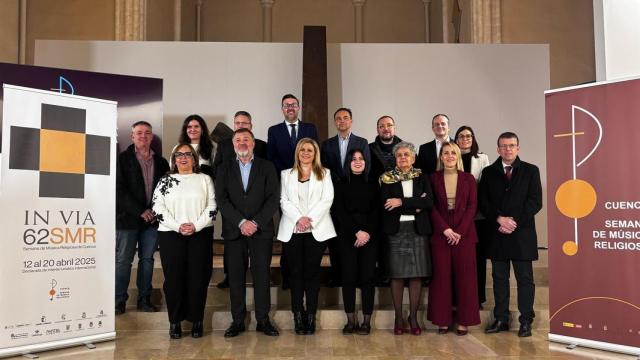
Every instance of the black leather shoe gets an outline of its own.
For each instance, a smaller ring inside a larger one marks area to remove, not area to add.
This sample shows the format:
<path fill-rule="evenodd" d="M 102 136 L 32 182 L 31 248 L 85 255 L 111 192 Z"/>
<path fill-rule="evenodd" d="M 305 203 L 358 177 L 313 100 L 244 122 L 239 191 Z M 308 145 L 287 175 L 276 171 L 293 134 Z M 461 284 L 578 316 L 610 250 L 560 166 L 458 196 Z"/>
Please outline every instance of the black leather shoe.
<path fill-rule="evenodd" d="M 203 336 L 203 322 L 201 321 L 196 321 L 197 322 L 193 322 L 192 326 L 191 335 L 193 338 L 199 338 Z"/>
<path fill-rule="evenodd" d="M 228 276 L 225 276 L 225 278 L 215 286 L 219 289 L 225 289 L 229 288 L 229 283 Z"/>
<path fill-rule="evenodd" d="M 120 315 L 125 313 L 126 311 L 126 303 L 124 302 L 117 302 L 115 306 L 115 315 Z"/>
<path fill-rule="evenodd" d="M 356 332 L 359 335 L 369 335 L 371 330 L 371 328 L 370 324 L 362 323 L 358 328 Z"/>
<path fill-rule="evenodd" d="M 349 334 L 353 334 L 357 332 L 358 330 L 358 325 L 354 323 L 349 323 L 349 322 L 343 327 L 342 332 L 342 333 L 346 335 Z"/>
<path fill-rule="evenodd" d="M 504 322 L 499 320 L 495 320 L 492 324 L 485 329 L 485 333 L 488 334 L 497 333 L 503 331 L 507 331 L 509 330 L 509 326 L 508 322 Z"/>
<path fill-rule="evenodd" d="M 295 312 L 294 315 L 294 330 L 297 335 L 302 335 L 306 334 L 306 317 L 304 313 L 302 312 Z"/>
<path fill-rule="evenodd" d="M 169 334 L 171 339 L 179 339 L 182 337 L 182 333 L 181 324 L 179 323 L 170 323 L 170 327 Z"/>
<path fill-rule="evenodd" d="M 518 337 L 528 337 L 532 336 L 532 330 L 531 323 L 525 322 L 526 323 L 521 323 L 520 326 L 518 333 Z"/>
<path fill-rule="evenodd" d="M 241 333 L 245 331 L 245 327 L 244 323 L 240 323 L 232 322 L 232 323 L 226 330 L 224 334 L 224 337 L 228 338 L 237 336 Z"/>
<path fill-rule="evenodd" d="M 144 312 L 156 312 L 159 310 L 151 303 L 150 296 L 148 296 L 138 300 L 137 307 L 138 310 Z"/>
<path fill-rule="evenodd" d="M 310 335 L 314 334 L 316 329 L 316 321 L 315 314 L 307 314 L 307 316 L 306 329 L 305 334 Z"/>
<path fill-rule="evenodd" d="M 261 332 L 265 335 L 270 336 L 278 336 L 280 335 L 278 330 L 272 325 L 268 318 L 258 322 L 256 327 L 256 331 Z"/>

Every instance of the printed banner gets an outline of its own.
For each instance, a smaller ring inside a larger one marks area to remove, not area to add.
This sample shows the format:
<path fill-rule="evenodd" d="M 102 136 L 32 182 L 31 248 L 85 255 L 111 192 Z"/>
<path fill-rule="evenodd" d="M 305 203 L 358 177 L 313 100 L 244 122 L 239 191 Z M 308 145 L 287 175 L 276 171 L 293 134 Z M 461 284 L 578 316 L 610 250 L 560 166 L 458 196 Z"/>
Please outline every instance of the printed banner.
<path fill-rule="evenodd" d="M 638 281 L 640 270 L 640 170 L 637 165 L 638 154 L 633 147 L 640 132 L 640 80 L 624 80 L 550 91 L 546 92 L 546 135 L 547 139 L 548 209 L 550 330 L 550 340 L 563 342 L 640 355 L 640 287 Z"/>
<path fill-rule="evenodd" d="M 2 242 L 0 282 L 5 293 L 0 298 L 0 356 L 5 356 L 115 338 L 114 305 L 115 240 L 115 184 L 117 103 L 108 101 L 8 85 L 4 85 L 1 195 L 0 200 L 0 224 Z"/>

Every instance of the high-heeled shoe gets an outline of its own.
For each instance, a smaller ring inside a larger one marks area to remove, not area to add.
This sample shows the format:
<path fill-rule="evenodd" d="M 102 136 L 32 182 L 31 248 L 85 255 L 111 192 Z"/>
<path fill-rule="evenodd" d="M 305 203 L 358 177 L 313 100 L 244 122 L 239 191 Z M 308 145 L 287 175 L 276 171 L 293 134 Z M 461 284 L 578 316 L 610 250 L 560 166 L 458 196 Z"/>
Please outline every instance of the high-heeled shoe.
<path fill-rule="evenodd" d="M 448 333 L 449 329 L 448 327 L 439 327 L 438 330 L 438 334 L 443 335 Z"/>
<path fill-rule="evenodd" d="M 411 317 L 409 316 L 407 320 L 408 323 L 410 327 L 410 330 L 411 334 L 416 336 L 421 335 L 422 331 L 422 330 L 419 324 L 416 325 L 418 325 L 417 327 L 413 327 L 411 324 Z"/>
<path fill-rule="evenodd" d="M 466 329 L 461 329 L 459 326 L 456 330 L 456 335 L 460 336 L 464 336 L 468 334 L 468 328 Z"/>
<path fill-rule="evenodd" d="M 394 326 L 394 335 L 403 335 L 405 331 L 405 330 L 403 326 Z"/>

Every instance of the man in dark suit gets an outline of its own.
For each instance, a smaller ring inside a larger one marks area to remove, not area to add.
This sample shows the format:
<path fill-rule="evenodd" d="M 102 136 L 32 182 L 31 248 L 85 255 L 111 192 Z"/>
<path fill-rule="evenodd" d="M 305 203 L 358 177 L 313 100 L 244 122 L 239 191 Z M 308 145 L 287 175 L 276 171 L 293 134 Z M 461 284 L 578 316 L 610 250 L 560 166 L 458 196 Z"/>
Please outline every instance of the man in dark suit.
<path fill-rule="evenodd" d="M 225 162 L 231 160 L 236 160 L 237 156 L 234 149 L 232 138 L 228 138 L 220 141 L 217 145 L 216 153 L 213 164 L 213 174 L 215 179 L 217 173 L 217 169 Z M 252 130 L 252 116 L 246 111 L 236 111 L 234 118 L 234 131 L 240 129 L 244 128 Z M 255 138 L 255 143 L 254 156 L 261 158 L 266 159 L 266 142 Z M 227 254 L 225 251 L 223 258 L 223 266 L 225 277 L 221 282 L 217 284 L 217 287 L 222 289 L 229 287 L 228 277 Z"/>
<path fill-rule="evenodd" d="M 298 100 L 293 94 L 287 94 L 282 97 L 281 106 L 282 112 L 284 116 L 284 121 L 268 128 L 267 157 L 274 165 L 278 174 L 283 170 L 292 168 L 294 161 L 294 151 L 299 139 L 307 137 L 312 139 L 318 141 L 317 131 L 315 125 L 311 123 L 306 123 L 299 120 L 300 105 Z"/>
<path fill-rule="evenodd" d="M 216 153 L 213 164 L 214 178 L 215 180 L 216 169 L 225 162 L 230 159 L 235 160 L 236 156 L 231 138 L 227 139 L 224 139 L 219 142 L 218 141 Z M 252 116 L 246 111 L 240 110 L 235 113 L 234 118 L 234 131 L 244 128 L 252 130 Z M 255 143 L 254 156 L 266 159 L 267 157 L 267 143 L 259 139 L 255 139 Z"/>
<path fill-rule="evenodd" d="M 225 332 L 224 337 L 235 337 L 245 330 L 244 320 L 246 315 L 246 271 L 249 256 L 254 289 L 255 315 L 257 326 L 256 330 L 270 336 L 278 336 L 279 332 L 269 321 L 270 298 L 269 277 L 274 231 L 273 216 L 279 207 L 280 195 L 279 183 L 274 167 L 269 161 L 254 156 L 253 151 L 255 146 L 254 137 L 250 130 L 245 128 L 234 131 L 233 144 L 237 156 L 236 161 L 227 161 L 221 165 L 215 185 L 216 199 L 222 218 L 222 235 L 225 240 L 225 249 L 229 260 L 228 269 L 231 309 L 233 321 Z"/>
<path fill-rule="evenodd" d="M 351 132 L 352 122 L 352 112 L 349 108 L 341 107 L 334 112 L 334 121 L 338 134 L 324 141 L 321 147 L 321 159 L 322 165 L 330 170 L 332 181 L 335 183 L 346 176 L 350 171 L 351 160 L 346 158 L 347 154 L 353 149 L 360 149 L 363 153 L 367 165 L 366 170 L 370 168 L 371 157 L 367 140 L 354 134 Z M 341 279 L 340 256 L 337 238 L 328 240 L 328 245 L 331 265 L 330 278 L 328 286 L 332 287 L 341 286 Z M 332 215 L 334 225 L 339 226 L 340 219 Z"/>
<path fill-rule="evenodd" d="M 370 168 L 371 159 L 370 152 L 367 140 L 354 134 L 351 132 L 352 122 L 352 113 L 351 109 L 342 107 L 334 112 L 334 121 L 338 134 L 324 141 L 321 147 L 321 159 L 322 165 L 330 170 L 334 182 L 346 176 L 350 170 L 351 159 L 346 159 L 347 153 L 353 149 L 362 149 L 368 169 Z"/>
<path fill-rule="evenodd" d="M 523 337 L 531 336 L 531 327 L 535 314 L 533 309 L 535 289 L 531 262 L 538 259 L 535 214 L 542 209 L 542 189 L 539 171 L 536 166 L 522 161 L 518 158 L 519 142 L 516 133 L 506 132 L 498 137 L 498 152 L 500 156 L 494 163 L 483 170 L 479 188 L 479 208 L 487 220 L 487 256 L 492 260 L 492 273 L 494 288 L 495 305 L 494 312 L 495 321 L 485 329 L 486 334 L 509 330 L 509 282 L 510 264 L 512 264 L 517 282 L 517 291 L 520 326 L 518 336 Z"/>
<path fill-rule="evenodd" d="M 157 221 L 151 209 L 151 201 L 154 189 L 161 177 L 168 172 L 169 168 L 168 162 L 159 154 L 155 154 L 151 148 L 153 137 L 151 125 L 145 121 L 139 121 L 133 124 L 131 136 L 133 144 L 117 156 L 116 177 L 116 245 L 115 314 L 119 315 L 126 311 L 127 291 L 129 285 L 132 263 L 137 248 L 139 259 L 137 273 L 138 300 L 137 309 L 146 312 L 154 312 L 158 310 L 150 301 L 154 260 L 153 256 L 157 246 Z"/>
<path fill-rule="evenodd" d="M 443 114 L 436 114 L 432 119 L 432 128 L 435 138 L 433 141 L 423 144 L 419 148 L 419 154 L 416 163 L 416 167 L 421 169 L 423 173 L 428 174 L 426 175 L 433 173 L 436 169 L 440 148 L 444 142 L 451 142 L 455 141 L 449 136 L 450 127 L 449 129 L 449 119 L 447 115 Z"/>

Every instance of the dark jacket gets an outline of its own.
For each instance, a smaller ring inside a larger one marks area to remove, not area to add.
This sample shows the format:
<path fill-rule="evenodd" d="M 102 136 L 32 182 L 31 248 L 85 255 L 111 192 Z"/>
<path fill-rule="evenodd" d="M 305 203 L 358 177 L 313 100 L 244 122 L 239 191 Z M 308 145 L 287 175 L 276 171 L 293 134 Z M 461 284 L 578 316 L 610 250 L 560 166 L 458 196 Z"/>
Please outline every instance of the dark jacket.
<path fill-rule="evenodd" d="M 151 204 L 146 199 L 144 180 L 141 167 L 136 157 L 134 144 L 132 144 L 124 151 L 119 154 L 117 158 L 116 175 L 116 229 L 121 230 L 127 230 L 138 229 L 147 225 L 140 216 L 144 211 L 151 208 Z M 153 154 L 154 165 L 153 188 L 154 190 L 160 178 L 169 171 L 169 166 L 167 161 L 158 154 Z"/>
<path fill-rule="evenodd" d="M 361 230 L 367 232 L 373 241 L 378 229 L 380 199 L 379 201 L 379 188 L 377 183 L 364 181 L 366 175 L 354 176 L 352 175 L 351 179 L 345 178 L 341 180 L 336 184 L 334 193 L 333 212 L 339 220 L 338 235 L 340 239 L 353 242 L 356 233 Z"/>
<path fill-rule="evenodd" d="M 338 180 L 344 178 L 349 173 L 351 160 L 346 158 L 345 159 L 344 163 L 341 163 L 338 135 L 336 135 L 323 142 L 321 148 L 321 162 L 324 167 L 330 169 L 334 183 Z M 347 154 L 354 149 L 360 149 L 363 153 L 367 165 L 371 163 L 371 157 L 367 140 L 352 133 L 349 138 L 349 141 L 346 153 Z"/>
<path fill-rule="evenodd" d="M 239 225 L 243 219 L 255 221 L 258 225 L 258 230 L 252 237 L 259 238 L 272 239 L 274 235 L 273 217 L 279 207 L 280 197 L 280 188 L 277 175 L 273 164 L 267 160 L 258 157 L 254 157 L 248 181 L 247 192 L 243 187 L 238 161 L 226 161 L 219 167 L 215 184 L 216 203 L 222 216 L 222 236 L 226 241 L 236 239 L 241 236 Z"/>
<path fill-rule="evenodd" d="M 413 179 L 413 197 L 404 199 L 402 187 L 402 183 L 398 182 L 391 184 L 381 184 L 381 199 L 382 205 L 390 198 L 402 198 L 402 206 L 396 208 L 391 211 L 383 210 L 382 219 L 382 227 L 385 234 L 390 235 L 394 235 L 399 231 L 401 215 L 415 215 L 416 232 L 421 235 L 430 235 L 432 231 L 429 214 L 429 210 L 433 205 L 434 200 L 429 180 L 426 175 L 422 174 L 421 176 Z M 420 212 L 415 211 L 420 208 Z"/>
<path fill-rule="evenodd" d="M 433 230 L 432 242 L 438 241 L 442 241 L 446 243 L 447 240 L 443 233 L 446 229 L 450 228 L 455 232 L 461 235 L 461 240 L 460 244 L 472 244 L 477 242 L 477 237 L 474 219 L 476 214 L 477 204 L 477 185 L 475 179 L 471 174 L 459 171 L 456 188 L 455 208 L 453 211 L 453 218 L 450 222 L 444 175 L 444 171 L 437 171 L 431 175 L 431 181 L 433 188 L 435 204 L 431 211 L 431 215 Z"/>
<path fill-rule="evenodd" d="M 414 166 L 421 169 L 423 173 L 428 175 L 436 171 L 438 157 L 436 143 L 435 138 L 433 141 L 423 144 L 419 147 L 418 154 L 415 165 Z M 453 139 L 449 138 L 449 142 L 453 142 Z"/>
<path fill-rule="evenodd" d="M 217 145 L 217 149 L 216 152 L 215 157 L 212 163 L 213 171 L 214 180 L 217 173 L 217 169 L 225 162 L 231 159 L 234 160 L 237 158 L 235 152 L 232 141 L 232 138 L 222 139 Z M 267 143 L 259 139 L 255 139 L 255 145 L 253 153 L 257 157 L 265 159 L 267 158 Z"/>
<path fill-rule="evenodd" d="M 535 223 L 535 214 L 542 209 L 542 190 L 539 170 L 537 166 L 521 161 L 518 157 L 512 164 L 512 177 L 509 182 L 505 176 L 501 158 L 498 158 L 494 163 L 483 170 L 479 188 L 479 209 L 487 219 L 487 242 L 486 255 L 493 260 L 538 260 L 537 243 L 537 237 Z M 512 234 L 503 234 L 498 231 L 499 225 L 496 220 L 498 216 L 513 217 L 518 226 Z"/>
<path fill-rule="evenodd" d="M 377 136 L 374 142 L 370 143 L 369 146 L 371 157 L 371 163 L 369 173 L 369 180 L 377 183 L 380 176 L 385 172 L 391 170 L 395 167 L 396 163 L 395 157 L 393 156 L 392 149 L 396 144 L 402 141 L 399 137 L 395 136 L 389 146 L 383 145 L 378 136 Z M 383 146 L 388 147 L 388 152 L 383 149 Z"/>
<path fill-rule="evenodd" d="M 270 127 L 268 130 L 267 151 L 267 157 L 274 165 L 278 174 L 283 170 L 292 168 L 294 163 L 294 154 L 296 143 L 292 143 L 290 138 L 289 131 L 284 121 Z M 297 140 L 307 137 L 312 139 L 318 142 L 318 137 L 316 128 L 314 124 L 300 121 L 297 128 Z"/>

